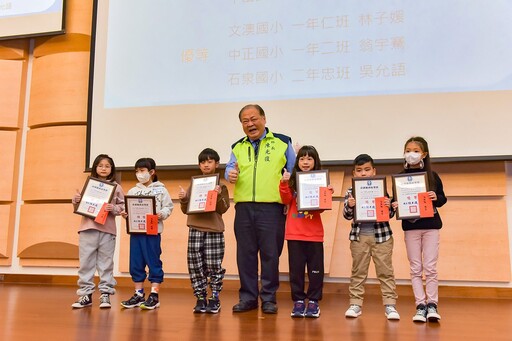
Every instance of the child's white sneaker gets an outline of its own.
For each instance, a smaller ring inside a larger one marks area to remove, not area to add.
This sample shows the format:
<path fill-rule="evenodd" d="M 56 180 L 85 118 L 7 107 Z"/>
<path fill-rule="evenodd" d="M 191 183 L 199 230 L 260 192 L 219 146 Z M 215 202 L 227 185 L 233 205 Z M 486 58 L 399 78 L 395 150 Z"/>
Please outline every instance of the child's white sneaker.
<path fill-rule="evenodd" d="M 72 304 L 72 308 L 80 309 L 81 308 L 88 307 L 92 305 L 92 294 L 90 294 L 86 295 L 80 296 L 76 302 Z"/>
<path fill-rule="evenodd" d="M 100 296 L 100 303 L 99 307 L 102 308 L 111 308 L 110 295 L 106 293 L 102 293 Z"/>
<path fill-rule="evenodd" d="M 400 320 L 400 316 L 396 309 L 394 305 L 386 305 L 385 308 L 385 316 L 386 316 L 388 320 Z"/>
<path fill-rule="evenodd" d="M 425 305 L 423 304 L 419 304 L 416 308 L 416 313 L 413 317 L 413 321 L 416 322 L 426 322 L 427 318 L 427 309 Z"/>
<path fill-rule="evenodd" d="M 438 312 L 437 307 L 437 305 L 433 303 L 428 303 L 427 306 L 427 315 L 426 317 L 429 322 L 438 322 L 441 318 L 441 317 Z"/>
<path fill-rule="evenodd" d="M 348 317 L 356 318 L 362 314 L 362 310 L 360 306 L 358 305 L 352 304 L 347 310 L 345 313 L 345 316 Z"/>

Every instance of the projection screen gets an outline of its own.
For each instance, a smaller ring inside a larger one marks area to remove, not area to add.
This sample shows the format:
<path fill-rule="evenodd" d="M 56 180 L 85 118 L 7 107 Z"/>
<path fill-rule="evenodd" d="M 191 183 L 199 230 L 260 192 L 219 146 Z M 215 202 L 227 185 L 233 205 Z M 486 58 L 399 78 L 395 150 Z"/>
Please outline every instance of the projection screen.
<path fill-rule="evenodd" d="M 429 141 L 432 157 L 441 160 L 512 160 L 509 134 L 512 126 L 512 22 L 512 1 L 427 1 L 231 0 L 213 1 L 157 0 L 144 2 L 133 0 L 95 1 L 89 107 L 87 165 L 100 153 L 109 153 L 120 167 L 132 167 L 138 157 L 153 157 L 159 166 L 186 167 L 197 164 L 197 155 L 205 146 L 217 149 L 224 164 L 228 160 L 231 144 L 244 135 L 237 113 L 247 103 L 259 103 L 266 111 L 267 125 L 271 130 L 289 135 L 297 145 L 310 144 L 316 146 L 323 161 L 333 164 L 347 162 L 360 153 L 368 153 L 381 162 L 401 159 L 404 141 L 411 136 L 420 135 Z"/>
<path fill-rule="evenodd" d="M 65 4 L 64 0 L 39 0 L 35 1 L 19 0 L 0 0 L 0 40 L 38 36 L 60 34 L 64 34 L 64 20 Z"/>

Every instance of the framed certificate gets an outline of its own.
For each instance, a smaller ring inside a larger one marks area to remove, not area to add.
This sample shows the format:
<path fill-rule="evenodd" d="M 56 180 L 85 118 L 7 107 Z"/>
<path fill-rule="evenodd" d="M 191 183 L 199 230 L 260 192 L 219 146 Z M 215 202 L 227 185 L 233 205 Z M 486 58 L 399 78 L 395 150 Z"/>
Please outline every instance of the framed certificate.
<path fill-rule="evenodd" d="M 147 215 L 155 215 L 156 209 L 156 202 L 154 196 L 133 196 L 129 195 L 125 197 L 125 203 L 126 211 L 128 215 L 126 221 L 127 234 L 138 233 L 147 234 Z"/>
<path fill-rule="evenodd" d="M 420 210 L 419 193 L 423 193 L 427 192 L 428 186 L 428 180 L 426 172 L 421 172 L 417 173 L 413 173 L 392 175 L 393 183 L 393 191 L 395 200 L 398 202 L 397 213 L 397 219 L 415 219 L 420 218 Z"/>
<path fill-rule="evenodd" d="M 320 187 L 327 187 L 329 183 L 329 175 L 328 170 L 316 170 L 318 171 L 297 172 L 296 175 L 297 197 L 297 209 L 300 211 L 326 209 L 321 207 L 320 192 Z"/>
<path fill-rule="evenodd" d="M 353 196 L 356 201 L 356 204 L 354 208 L 354 222 L 375 222 L 379 221 L 377 211 L 376 198 L 381 198 L 386 196 L 386 176 L 376 176 L 374 177 L 357 177 L 352 179 L 352 190 Z M 388 213 L 388 219 L 389 217 L 389 211 Z"/>
<path fill-rule="evenodd" d="M 113 198 L 117 185 L 108 181 L 95 178 L 89 176 L 84 185 L 81 194 L 81 200 L 75 209 L 74 213 L 95 219 L 100 211 L 104 203 L 109 203 Z"/>
<path fill-rule="evenodd" d="M 219 182 L 219 174 L 209 175 L 193 176 L 191 180 L 190 192 L 190 196 L 187 209 L 187 214 L 210 212 L 212 206 L 215 210 L 216 199 L 208 192 L 215 190 L 215 188 Z"/>

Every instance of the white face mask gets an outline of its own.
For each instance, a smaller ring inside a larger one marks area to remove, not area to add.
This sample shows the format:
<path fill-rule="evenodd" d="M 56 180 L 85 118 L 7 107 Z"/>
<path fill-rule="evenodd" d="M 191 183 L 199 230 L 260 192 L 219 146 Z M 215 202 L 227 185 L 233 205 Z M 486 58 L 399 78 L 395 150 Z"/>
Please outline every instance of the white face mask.
<path fill-rule="evenodd" d="M 418 152 L 406 152 L 408 153 L 404 153 L 404 158 L 407 163 L 407 164 L 412 165 L 410 166 L 417 165 L 422 159 L 422 154 Z"/>
<path fill-rule="evenodd" d="M 151 176 L 149 172 L 139 172 L 135 174 L 137 178 L 140 183 L 147 183 L 150 179 Z"/>

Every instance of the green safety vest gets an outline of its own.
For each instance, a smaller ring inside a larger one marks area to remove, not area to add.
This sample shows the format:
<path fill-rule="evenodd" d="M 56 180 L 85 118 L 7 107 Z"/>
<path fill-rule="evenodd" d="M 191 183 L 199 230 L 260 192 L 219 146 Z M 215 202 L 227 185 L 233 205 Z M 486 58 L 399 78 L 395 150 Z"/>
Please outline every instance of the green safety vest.
<path fill-rule="evenodd" d="M 232 151 L 235 156 L 238 163 L 239 171 L 238 179 L 235 185 L 234 196 L 234 202 L 250 202 L 281 203 L 279 191 L 279 183 L 282 176 L 282 171 L 285 167 L 287 161 L 285 153 L 288 147 L 289 137 L 281 134 L 273 134 L 266 127 L 267 131 L 266 135 L 260 142 L 258 155 L 255 159 L 255 151 L 253 146 L 248 137 L 244 137 L 232 146 Z"/>

